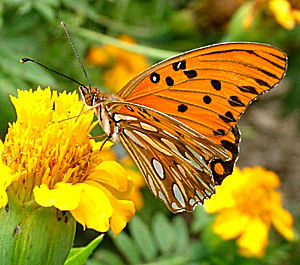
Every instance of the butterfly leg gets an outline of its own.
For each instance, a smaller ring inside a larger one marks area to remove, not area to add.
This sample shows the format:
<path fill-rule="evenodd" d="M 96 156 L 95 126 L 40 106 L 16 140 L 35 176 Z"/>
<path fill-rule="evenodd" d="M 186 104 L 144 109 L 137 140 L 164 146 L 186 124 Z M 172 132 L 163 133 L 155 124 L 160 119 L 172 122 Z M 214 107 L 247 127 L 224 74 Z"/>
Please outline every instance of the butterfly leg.
<path fill-rule="evenodd" d="M 104 138 L 102 137 L 108 136 L 104 133 L 98 136 L 89 137 L 91 138 L 89 139 L 95 139 L 93 140 Z"/>
<path fill-rule="evenodd" d="M 107 136 L 103 142 L 102 143 L 99 149 L 101 152 L 103 148 L 105 144 L 105 143 L 111 138 Z"/>
<path fill-rule="evenodd" d="M 89 109 L 83 112 L 81 112 L 77 115 L 71 117 L 65 118 L 67 119 L 63 119 L 57 122 L 60 122 L 58 123 L 73 119 L 76 119 L 76 122 L 78 118 L 82 115 L 87 113 L 92 110 L 94 109 Z"/>

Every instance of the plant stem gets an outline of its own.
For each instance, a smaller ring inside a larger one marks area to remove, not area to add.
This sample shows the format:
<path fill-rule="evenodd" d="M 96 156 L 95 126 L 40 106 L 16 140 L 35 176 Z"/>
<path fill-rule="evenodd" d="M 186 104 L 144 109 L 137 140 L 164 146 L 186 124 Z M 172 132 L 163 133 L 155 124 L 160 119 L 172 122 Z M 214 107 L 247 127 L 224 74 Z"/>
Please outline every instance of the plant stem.
<path fill-rule="evenodd" d="M 133 52 L 135 52 L 140 53 L 153 58 L 162 60 L 175 55 L 179 53 L 177 52 L 171 51 L 158 49 L 145 46 L 136 44 L 131 44 L 125 43 L 117 39 L 98 32 L 97 32 L 79 27 L 75 29 L 74 28 L 73 32 L 89 40 L 103 44 L 111 44 L 119 47 L 120 48 Z"/>

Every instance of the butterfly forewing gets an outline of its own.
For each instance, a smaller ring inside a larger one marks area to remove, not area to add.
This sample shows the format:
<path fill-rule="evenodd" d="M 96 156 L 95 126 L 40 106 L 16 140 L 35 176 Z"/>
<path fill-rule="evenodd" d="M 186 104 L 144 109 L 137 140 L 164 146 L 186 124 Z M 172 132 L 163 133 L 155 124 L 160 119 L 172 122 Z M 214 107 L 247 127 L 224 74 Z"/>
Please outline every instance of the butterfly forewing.
<path fill-rule="evenodd" d="M 279 82 L 285 73 L 286 65 L 286 57 L 284 53 L 277 49 L 267 45 L 246 43 L 231 43 L 211 46 L 185 53 L 153 66 L 127 84 L 118 94 L 127 101 L 150 107 L 168 115 L 182 122 L 218 144 L 222 144 L 215 135 L 227 135 L 227 140 L 235 140 L 227 134 L 235 125 L 248 104 L 260 94 L 270 89 Z"/>

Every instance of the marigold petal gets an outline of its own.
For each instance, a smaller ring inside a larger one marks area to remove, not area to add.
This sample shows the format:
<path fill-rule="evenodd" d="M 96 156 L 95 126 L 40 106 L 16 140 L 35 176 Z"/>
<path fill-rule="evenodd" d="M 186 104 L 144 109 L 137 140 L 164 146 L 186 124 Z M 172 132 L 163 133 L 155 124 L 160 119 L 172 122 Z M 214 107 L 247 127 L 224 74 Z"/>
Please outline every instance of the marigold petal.
<path fill-rule="evenodd" d="M 213 231 L 217 234 L 221 236 L 224 240 L 226 240 L 234 238 L 238 236 L 244 231 L 246 227 L 249 223 L 249 217 L 245 215 L 243 215 L 236 210 L 234 209 L 231 209 L 224 211 L 218 215 L 215 221 L 212 226 Z"/>
<path fill-rule="evenodd" d="M 0 163 L 0 208 L 2 208 L 6 206 L 8 202 L 8 199 L 6 191 L 7 187 L 15 180 L 18 178 L 18 175 L 12 173 L 12 169 L 4 164 L 2 163 Z"/>
<path fill-rule="evenodd" d="M 80 199 L 80 189 L 76 186 L 70 183 L 58 182 L 60 183 L 56 183 L 53 189 L 49 189 L 47 185 L 42 184 L 38 187 L 37 185 L 33 190 L 35 200 L 38 204 L 44 207 L 49 207 L 53 206 L 61 210 L 72 210 L 78 207 Z"/>
<path fill-rule="evenodd" d="M 291 4 L 286 0 L 271 0 L 269 3 L 270 8 L 272 12 L 273 12 L 276 19 L 279 24 L 287 29 L 291 30 L 292 29 L 295 27 L 295 20 L 293 16 L 292 11 Z"/>
<path fill-rule="evenodd" d="M 0 156 L 1 158 L 1 154 L 4 148 L 4 145 L 1 139 L 0 140 Z"/>
<path fill-rule="evenodd" d="M 278 231 L 288 240 L 292 240 L 294 236 L 293 229 L 293 218 L 291 214 L 286 210 L 284 209 L 279 205 L 273 208 L 272 221 L 273 224 Z"/>
<path fill-rule="evenodd" d="M 240 247 L 240 251 L 241 255 L 249 257 L 252 256 L 260 257 L 264 256 L 265 252 L 265 250 L 268 240 L 268 235 L 269 225 L 268 225 L 258 218 L 251 219 L 251 221 L 247 226 L 246 229 L 241 236 L 237 241 L 238 246 Z"/>
<path fill-rule="evenodd" d="M 224 187 L 218 186 L 216 190 L 217 195 L 213 196 L 209 199 L 206 200 L 203 205 L 205 210 L 209 213 L 214 213 L 224 209 L 232 207 L 234 204 L 235 203 L 232 197 L 232 196 L 231 192 L 228 192 L 226 188 L 227 187 Z"/>
<path fill-rule="evenodd" d="M 114 161 L 105 161 L 98 165 L 96 169 L 96 170 L 100 170 L 106 172 L 106 174 L 101 174 L 97 180 L 101 179 L 108 185 L 115 188 L 119 191 L 122 192 L 127 190 L 128 186 L 128 176 L 126 170 L 118 163 Z M 116 183 L 113 184 L 117 183 L 117 187 L 111 183 L 110 184 L 112 177 Z M 107 177 L 109 181 L 106 181 Z"/>
<path fill-rule="evenodd" d="M 294 10 L 293 11 L 293 15 L 297 23 L 300 24 L 300 10 L 296 9 Z"/>
<path fill-rule="evenodd" d="M 111 200 L 114 211 L 110 221 L 111 227 L 112 232 L 114 233 L 114 237 L 118 235 L 124 228 L 129 221 L 131 220 L 135 213 L 135 209 L 134 204 L 132 201 L 122 200 L 118 200 L 115 199 Z"/>
<path fill-rule="evenodd" d="M 106 194 L 102 190 L 95 187 L 96 186 L 89 185 L 85 183 L 79 183 L 75 185 L 81 188 L 81 192 L 79 206 L 75 209 L 70 211 L 74 218 L 84 227 L 90 228 L 100 232 L 105 232 L 110 228 L 109 221 L 113 213 L 113 209 L 110 201 Z"/>

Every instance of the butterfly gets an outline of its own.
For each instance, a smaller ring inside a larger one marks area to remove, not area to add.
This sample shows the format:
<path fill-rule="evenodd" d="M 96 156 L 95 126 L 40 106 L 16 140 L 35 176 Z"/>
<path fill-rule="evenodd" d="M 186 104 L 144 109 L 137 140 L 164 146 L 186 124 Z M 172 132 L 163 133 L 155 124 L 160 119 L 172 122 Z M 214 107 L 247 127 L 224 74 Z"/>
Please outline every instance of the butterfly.
<path fill-rule="evenodd" d="M 248 105 L 260 95 L 270 90 L 282 79 L 286 72 L 287 60 L 286 54 L 280 50 L 266 44 L 250 43 L 223 43 L 197 49 L 183 53 L 154 65 L 135 77 L 116 94 L 106 94 L 94 87 L 80 86 L 81 95 L 86 105 L 95 109 L 96 115 L 104 131 L 112 141 L 120 140 L 141 171 L 152 193 L 164 202 L 172 212 L 192 211 L 196 205 L 211 197 L 215 192 L 215 186 L 221 184 L 225 177 L 232 173 L 239 151 L 240 133 L 236 124 Z"/>

